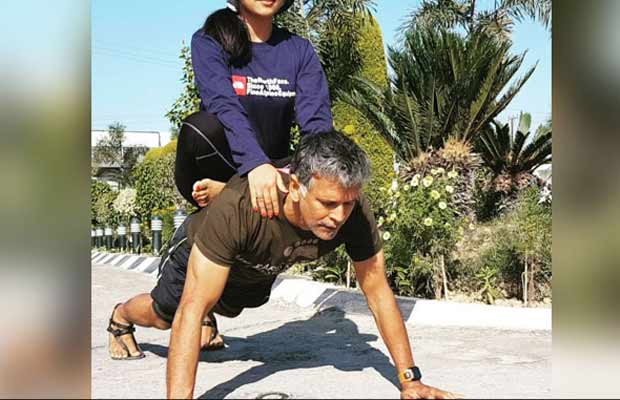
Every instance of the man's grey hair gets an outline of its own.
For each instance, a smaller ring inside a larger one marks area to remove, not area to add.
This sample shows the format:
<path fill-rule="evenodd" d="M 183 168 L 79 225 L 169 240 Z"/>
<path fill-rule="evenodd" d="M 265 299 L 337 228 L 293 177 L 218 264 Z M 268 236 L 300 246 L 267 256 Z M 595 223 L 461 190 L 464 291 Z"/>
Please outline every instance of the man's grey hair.
<path fill-rule="evenodd" d="M 369 159 L 363 150 L 352 140 L 340 132 L 334 130 L 329 132 L 303 135 L 295 153 L 292 158 L 290 172 L 296 175 L 302 185 L 302 192 L 306 188 L 310 188 L 311 181 L 314 176 L 335 179 L 346 189 L 360 187 L 369 180 L 371 172 Z"/>

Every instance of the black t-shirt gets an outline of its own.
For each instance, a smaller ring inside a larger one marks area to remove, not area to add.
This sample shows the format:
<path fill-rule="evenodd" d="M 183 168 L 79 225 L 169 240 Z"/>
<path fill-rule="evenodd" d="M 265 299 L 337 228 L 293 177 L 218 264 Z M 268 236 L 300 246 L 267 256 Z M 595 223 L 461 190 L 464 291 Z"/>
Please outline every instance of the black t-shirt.
<path fill-rule="evenodd" d="M 365 197 L 361 195 L 348 219 L 333 239 L 328 241 L 321 240 L 310 231 L 303 230 L 292 225 L 281 212 L 279 216 L 272 219 L 264 218 L 252 209 L 248 180 L 235 175 L 211 204 L 193 216 L 188 229 L 188 239 L 190 246 L 195 244 L 206 257 L 219 265 L 231 267 L 229 280 L 238 283 L 256 283 L 268 280 L 289 268 L 296 263 L 316 260 L 344 243 L 348 254 L 353 261 L 363 261 L 377 254 L 382 247 L 382 242 L 371 210 Z M 280 210 L 283 210 L 284 196 L 280 193 Z"/>

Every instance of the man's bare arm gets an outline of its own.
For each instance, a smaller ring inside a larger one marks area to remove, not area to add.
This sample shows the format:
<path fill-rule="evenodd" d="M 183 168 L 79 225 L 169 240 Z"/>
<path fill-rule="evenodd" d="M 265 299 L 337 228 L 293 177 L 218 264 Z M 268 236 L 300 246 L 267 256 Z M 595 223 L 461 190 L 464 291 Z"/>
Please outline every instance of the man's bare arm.
<path fill-rule="evenodd" d="M 379 331 L 399 372 L 413 366 L 414 362 L 409 340 L 402 316 L 392 291 L 386 279 L 385 265 L 383 250 L 374 256 L 364 261 L 354 263 L 357 278 L 367 300 L 370 309 L 375 319 Z"/>
<path fill-rule="evenodd" d="M 384 253 L 381 251 L 374 256 L 366 260 L 354 263 L 357 278 L 366 297 L 368 305 L 373 315 L 380 333 L 396 366 L 397 374 L 415 365 L 407 332 L 403 318 L 393 293 L 387 281 L 385 267 Z M 425 385 L 420 381 L 402 383 L 401 398 L 432 398 L 441 399 L 463 397 Z"/>
<path fill-rule="evenodd" d="M 192 398 L 200 349 L 201 323 L 204 317 L 218 301 L 224 289 L 228 276 L 229 268 L 215 263 L 206 258 L 194 244 L 191 250 L 188 265 L 186 280 L 181 300 L 173 321 L 167 366 L 167 398 Z"/>

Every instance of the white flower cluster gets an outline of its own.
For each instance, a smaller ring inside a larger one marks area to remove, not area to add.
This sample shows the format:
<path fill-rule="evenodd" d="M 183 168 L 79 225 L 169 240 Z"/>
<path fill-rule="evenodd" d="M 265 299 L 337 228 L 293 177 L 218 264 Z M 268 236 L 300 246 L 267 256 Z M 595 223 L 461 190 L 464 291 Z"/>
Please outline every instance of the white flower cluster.
<path fill-rule="evenodd" d="M 122 215 L 126 216 L 130 216 L 134 215 L 135 211 L 136 203 L 136 190 L 131 188 L 127 188 L 121 190 L 113 203 L 114 210 Z"/>
<path fill-rule="evenodd" d="M 540 197 L 538 203 L 538 204 L 550 202 L 552 201 L 552 192 L 548 185 L 544 185 L 540 193 Z"/>

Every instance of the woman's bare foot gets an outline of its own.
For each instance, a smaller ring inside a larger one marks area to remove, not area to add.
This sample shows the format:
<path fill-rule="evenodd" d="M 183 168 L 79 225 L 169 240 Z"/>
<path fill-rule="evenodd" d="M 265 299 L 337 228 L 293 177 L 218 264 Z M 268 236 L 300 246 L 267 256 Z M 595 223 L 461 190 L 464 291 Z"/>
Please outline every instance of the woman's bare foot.
<path fill-rule="evenodd" d="M 119 306 L 117 305 L 113 311 L 108 329 L 109 335 L 109 353 L 112 359 L 120 360 L 129 359 L 139 359 L 145 356 L 136 342 L 133 332 L 134 330 L 133 325 L 119 315 Z"/>
<path fill-rule="evenodd" d="M 200 207 L 204 207 L 214 200 L 214 198 L 221 193 L 226 184 L 225 182 L 216 181 L 211 179 L 204 179 L 194 183 L 193 188 L 192 196 L 196 201 Z"/>

